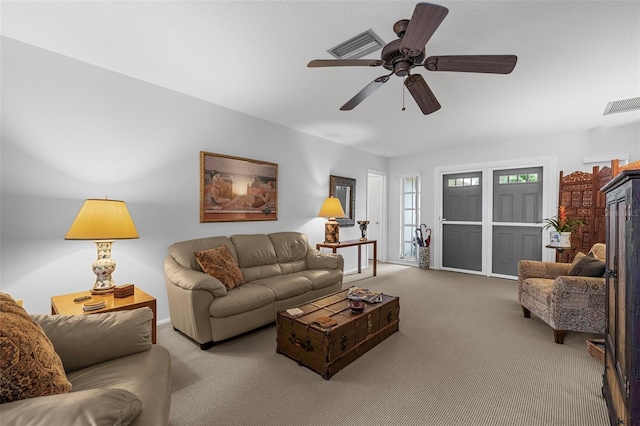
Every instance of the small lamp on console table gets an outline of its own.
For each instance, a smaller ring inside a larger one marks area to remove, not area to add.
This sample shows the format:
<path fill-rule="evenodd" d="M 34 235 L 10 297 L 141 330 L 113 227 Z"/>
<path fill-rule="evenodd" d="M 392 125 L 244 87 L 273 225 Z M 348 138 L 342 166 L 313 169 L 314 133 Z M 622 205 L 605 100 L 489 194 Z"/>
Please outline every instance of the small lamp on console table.
<path fill-rule="evenodd" d="M 115 239 L 135 239 L 140 238 L 124 201 L 106 199 L 86 199 L 65 237 L 68 240 L 94 240 L 97 247 L 98 256 L 91 267 L 96 275 L 96 280 L 91 291 L 92 294 L 110 294 L 116 286 L 112 278 L 112 274 L 116 267 L 116 263 L 111 257 L 111 246 Z"/>
<path fill-rule="evenodd" d="M 319 217 L 327 217 L 328 219 L 325 225 L 325 243 L 338 244 L 339 242 L 339 223 L 335 220 L 337 217 L 342 218 L 346 216 L 339 199 L 334 197 L 330 197 L 325 200 L 318 214 Z"/>

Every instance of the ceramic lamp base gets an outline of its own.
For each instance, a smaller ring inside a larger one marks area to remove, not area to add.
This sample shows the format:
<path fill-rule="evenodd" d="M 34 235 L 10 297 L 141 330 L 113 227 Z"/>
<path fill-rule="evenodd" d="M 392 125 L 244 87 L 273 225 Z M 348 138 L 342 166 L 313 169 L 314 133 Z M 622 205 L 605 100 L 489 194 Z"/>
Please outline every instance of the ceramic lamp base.
<path fill-rule="evenodd" d="M 93 271 L 96 275 L 96 279 L 93 287 L 90 292 L 93 294 L 107 294 L 112 292 L 116 285 L 112 278 L 112 274 L 115 270 L 116 266 L 116 262 L 111 256 L 111 249 L 113 240 L 109 241 L 95 241 L 97 249 L 97 257 L 92 266 Z"/>
<path fill-rule="evenodd" d="M 339 223 L 333 218 L 329 218 L 325 225 L 325 244 L 339 244 Z"/>

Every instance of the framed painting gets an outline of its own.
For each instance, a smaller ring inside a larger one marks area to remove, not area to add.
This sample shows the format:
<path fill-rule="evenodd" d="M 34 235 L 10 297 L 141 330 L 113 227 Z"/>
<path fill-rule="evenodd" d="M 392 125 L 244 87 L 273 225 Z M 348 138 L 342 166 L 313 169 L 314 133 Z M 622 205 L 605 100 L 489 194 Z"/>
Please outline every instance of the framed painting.
<path fill-rule="evenodd" d="M 277 220 L 277 180 L 278 164 L 206 152 L 200 152 L 200 222 L 256 221 Z"/>
<path fill-rule="evenodd" d="M 355 200 L 356 180 L 352 178 L 341 177 L 339 176 L 330 175 L 330 191 L 329 195 L 339 199 L 346 215 L 344 218 L 335 218 L 341 227 L 350 227 L 355 225 Z"/>

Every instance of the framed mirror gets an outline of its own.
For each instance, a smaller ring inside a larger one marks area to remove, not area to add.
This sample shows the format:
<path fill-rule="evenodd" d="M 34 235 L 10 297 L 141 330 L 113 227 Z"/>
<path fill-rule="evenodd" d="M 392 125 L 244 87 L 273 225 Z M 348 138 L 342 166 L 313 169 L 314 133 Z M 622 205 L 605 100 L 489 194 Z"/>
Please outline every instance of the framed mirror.
<path fill-rule="evenodd" d="M 330 191 L 329 195 L 339 199 L 342 205 L 344 211 L 347 216 L 344 218 L 335 218 L 341 227 L 349 227 L 355 225 L 355 199 L 356 181 L 355 179 L 331 175 L 330 178 Z"/>

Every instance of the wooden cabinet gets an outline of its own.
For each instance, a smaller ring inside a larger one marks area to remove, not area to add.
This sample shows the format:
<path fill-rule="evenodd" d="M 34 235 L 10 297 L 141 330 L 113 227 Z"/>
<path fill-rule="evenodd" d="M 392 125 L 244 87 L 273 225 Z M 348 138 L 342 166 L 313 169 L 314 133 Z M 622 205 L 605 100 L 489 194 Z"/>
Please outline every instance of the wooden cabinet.
<path fill-rule="evenodd" d="M 627 170 L 618 175 L 602 189 L 606 196 L 607 225 L 606 230 L 607 257 L 606 262 L 606 314 L 607 320 L 605 348 L 605 365 L 603 389 L 612 425 L 640 425 L 640 170 Z"/>

